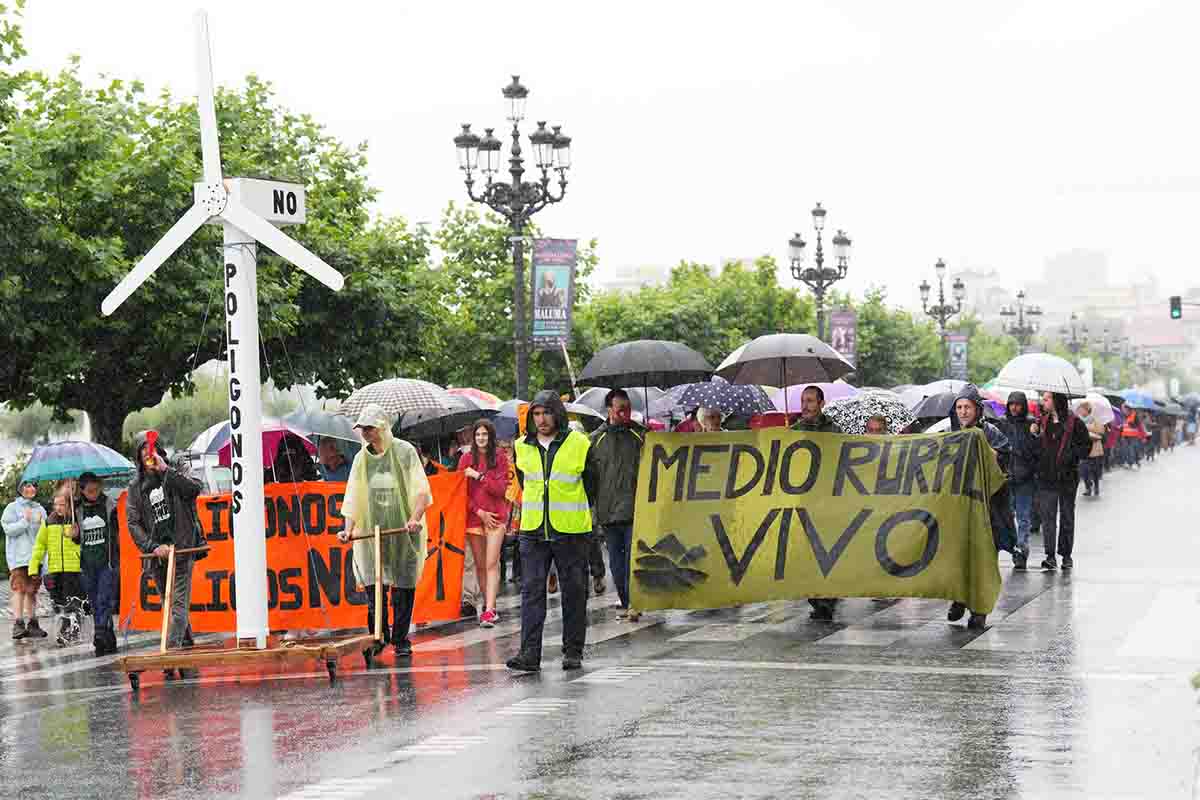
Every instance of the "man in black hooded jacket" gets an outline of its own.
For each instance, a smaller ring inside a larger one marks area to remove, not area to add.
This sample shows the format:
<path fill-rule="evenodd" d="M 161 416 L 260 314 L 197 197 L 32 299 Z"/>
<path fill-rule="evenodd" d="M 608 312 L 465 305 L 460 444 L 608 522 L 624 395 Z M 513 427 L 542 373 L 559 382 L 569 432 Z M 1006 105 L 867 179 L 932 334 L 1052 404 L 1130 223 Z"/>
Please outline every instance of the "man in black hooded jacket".
<path fill-rule="evenodd" d="M 1008 440 L 1011 450 L 1009 485 L 1017 527 L 1017 544 L 1013 554 L 1014 570 L 1026 570 L 1029 552 L 1029 539 L 1032 523 L 1032 515 L 1037 488 L 1037 468 L 1040 455 L 1040 439 L 1033 433 L 1035 422 L 1029 414 L 1028 402 L 1025 393 L 1016 390 L 1009 395 L 1005 417 L 998 424 Z"/>
<path fill-rule="evenodd" d="M 144 554 L 153 554 L 157 558 L 143 560 L 144 569 L 152 574 L 160 591 L 164 591 L 167 575 L 167 561 L 171 545 L 182 550 L 203 545 L 204 541 L 196 513 L 196 499 L 204 488 L 200 482 L 167 464 L 165 451 L 159 443 L 153 452 L 148 452 L 146 431 L 136 436 L 137 477 L 129 487 L 127 503 L 127 525 L 133 541 Z M 191 640 L 189 613 L 193 563 L 200 555 L 185 554 L 176 557 L 176 568 L 172 589 L 171 608 L 163 610 L 170 615 L 168 642 L 170 647 L 179 647 Z"/>

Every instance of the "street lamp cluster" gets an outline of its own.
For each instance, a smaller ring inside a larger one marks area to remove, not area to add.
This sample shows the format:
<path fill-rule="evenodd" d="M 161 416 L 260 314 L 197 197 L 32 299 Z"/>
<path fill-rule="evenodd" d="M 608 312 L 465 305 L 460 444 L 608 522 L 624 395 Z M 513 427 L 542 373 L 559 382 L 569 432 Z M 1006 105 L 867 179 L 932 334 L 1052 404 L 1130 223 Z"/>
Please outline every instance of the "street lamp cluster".
<path fill-rule="evenodd" d="M 932 286 L 924 279 L 919 286 L 923 311 L 938 323 L 940 336 L 946 353 L 944 360 L 945 368 L 949 371 L 949 350 L 945 347 L 946 335 L 946 325 L 950 318 L 961 312 L 966 295 L 966 287 L 962 279 L 956 277 L 952 285 L 953 305 L 948 302 L 944 290 L 944 284 L 947 267 L 943 260 L 939 258 L 934 266 L 938 284 L 937 304 L 929 305 Z"/>
<path fill-rule="evenodd" d="M 1074 356 L 1087 347 L 1089 338 L 1089 333 L 1086 324 L 1077 327 L 1078 318 L 1076 313 L 1072 312 L 1069 322 L 1069 326 L 1063 326 L 1060 332 L 1066 346 Z"/>
<path fill-rule="evenodd" d="M 571 165 L 571 137 L 562 133 L 561 126 L 555 125 L 548 128 L 546 121 L 540 121 L 528 138 L 540 177 L 532 181 L 524 181 L 525 167 L 519 125 L 525 118 L 525 108 L 529 91 L 514 74 L 511 82 L 501 90 L 508 105 L 508 121 L 512 123 L 508 179 L 500 182 L 495 179 L 500 169 L 502 142 L 493 135 L 494 128 L 486 128 L 483 138 L 472 132 L 469 124 L 462 124 L 462 130 L 454 139 L 460 169 L 465 173 L 465 183 L 470 199 L 487 205 L 506 219 L 510 228 L 514 267 L 513 311 L 514 343 L 516 358 L 516 397 L 528 397 L 528 357 L 525 307 L 526 285 L 524 270 L 524 236 L 531 216 L 546 206 L 563 200 L 567 184 L 566 174 Z M 477 195 L 475 188 L 475 170 L 482 173 L 485 184 Z M 551 187 L 552 172 L 557 174 L 557 190 Z"/>
<path fill-rule="evenodd" d="M 1035 305 L 1025 306 L 1026 293 L 1022 290 L 1017 293 L 1017 302 L 1015 309 L 1011 304 L 1000 309 L 1000 315 L 1004 317 L 1003 331 L 1017 339 L 1022 352 L 1029 347 L 1033 337 L 1040 329 L 1040 323 L 1035 319 L 1043 314 L 1041 307 Z M 1026 316 L 1031 318 L 1026 322 Z"/>
<path fill-rule="evenodd" d="M 818 203 L 811 213 L 816 236 L 815 266 L 805 266 L 807 244 L 798 232 L 789 241 L 789 252 L 791 273 L 794 279 L 805 284 L 812 290 L 815 300 L 818 338 L 825 340 L 825 298 L 827 290 L 835 283 L 847 276 L 851 240 L 842 230 L 838 230 L 832 240 L 835 263 L 831 268 L 825 266 L 822 236 L 825 223 L 826 210 Z"/>

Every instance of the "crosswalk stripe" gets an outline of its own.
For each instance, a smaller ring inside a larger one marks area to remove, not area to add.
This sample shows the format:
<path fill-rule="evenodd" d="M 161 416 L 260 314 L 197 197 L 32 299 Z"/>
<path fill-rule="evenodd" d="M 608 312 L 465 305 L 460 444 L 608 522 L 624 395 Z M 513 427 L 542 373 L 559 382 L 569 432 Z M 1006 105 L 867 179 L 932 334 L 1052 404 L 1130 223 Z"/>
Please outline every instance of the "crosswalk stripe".
<path fill-rule="evenodd" d="M 1048 617 L 1065 616 L 1062 625 L 1072 619 L 1077 619 L 1113 593 L 1113 587 L 1104 584 L 1079 583 L 1070 585 L 1069 603 L 1056 586 L 1047 589 L 1009 615 L 991 625 L 988 630 L 960 649 L 969 651 L 982 650 L 999 650 L 1013 652 L 1031 652 L 1043 649 L 1055 637 L 1061 635 L 1060 626 L 1049 626 L 1042 624 Z"/>
<path fill-rule="evenodd" d="M 676 643 L 715 642 L 736 642 L 743 641 L 752 636 L 766 631 L 769 627 L 761 623 L 713 623 L 674 637 L 669 641 Z"/>

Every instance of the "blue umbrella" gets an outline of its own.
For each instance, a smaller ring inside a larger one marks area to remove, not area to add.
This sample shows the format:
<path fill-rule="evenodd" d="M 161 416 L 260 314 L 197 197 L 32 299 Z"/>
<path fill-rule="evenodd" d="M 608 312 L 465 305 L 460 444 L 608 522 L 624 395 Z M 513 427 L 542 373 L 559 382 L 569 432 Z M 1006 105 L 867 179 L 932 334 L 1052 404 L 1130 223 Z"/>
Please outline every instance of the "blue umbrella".
<path fill-rule="evenodd" d="M 1143 410 L 1157 411 L 1158 407 L 1152 397 L 1145 393 L 1137 391 L 1133 389 L 1129 389 L 1118 393 L 1129 407 L 1136 409 Z"/>
<path fill-rule="evenodd" d="M 85 472 L 91 472 L 101 477 L 120 474 L 134 470 L 136 466 L 121 454 L 102 444 L 78 441 L 64 441 L 36 447 L 21 477 L 21 481 L 49 481 L 78 477 Z"/>

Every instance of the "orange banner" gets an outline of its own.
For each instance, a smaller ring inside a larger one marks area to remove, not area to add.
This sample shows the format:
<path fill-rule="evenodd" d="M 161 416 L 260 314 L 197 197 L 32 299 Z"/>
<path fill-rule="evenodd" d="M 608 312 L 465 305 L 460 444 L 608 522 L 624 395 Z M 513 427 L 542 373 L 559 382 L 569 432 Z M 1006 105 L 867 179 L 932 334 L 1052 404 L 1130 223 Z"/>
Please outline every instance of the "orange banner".
<path fill-rule="evenodd" d="M 269 484 L 265 489 L 265 533 L 267 544 L 269 623 L 271 630 L 357 628 L 366 626 L 367 593 L 356 589 L 351 545 L 339 542 L 335 535 L 345 527 L 341 512 L 345 484 L 312 482 L 293 484 Z M 447 472 L 429 478 L 434 500 L 426 515 L 428 534 L 427 560 L 417 590 L 413 622 L 425 622 L 458 619 L 460 615 L 465 538 L 467 491 L 465 473 Z M 236 632 L 236 589 L 230 495 L 201 496 L 196 500 L 201 524 L 212 550 L 207 557 L 194 563 L 190 618 L 194 632 Z M 162 593 L 151 573 L 142 573 L 143 562 L 126 526 L 126 493 L 122 494 L 118 506 L 122 558 L 121 571 L 122 624 L 138 630 L 156 630 L 161 626 Z"/>

